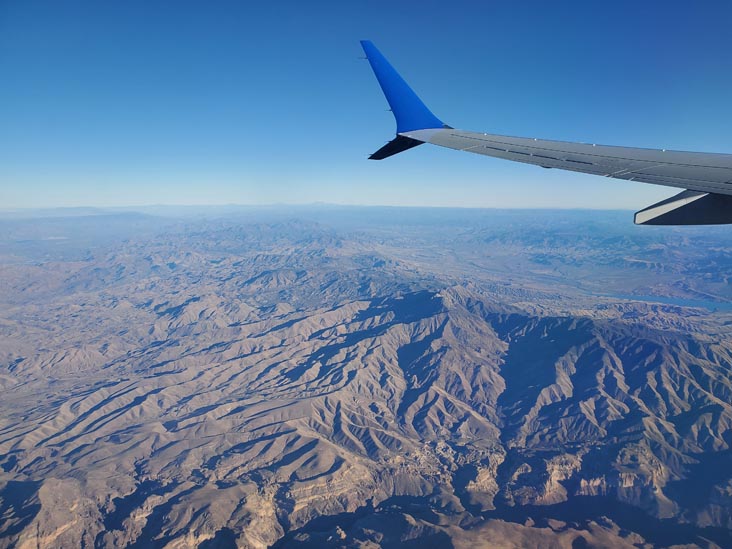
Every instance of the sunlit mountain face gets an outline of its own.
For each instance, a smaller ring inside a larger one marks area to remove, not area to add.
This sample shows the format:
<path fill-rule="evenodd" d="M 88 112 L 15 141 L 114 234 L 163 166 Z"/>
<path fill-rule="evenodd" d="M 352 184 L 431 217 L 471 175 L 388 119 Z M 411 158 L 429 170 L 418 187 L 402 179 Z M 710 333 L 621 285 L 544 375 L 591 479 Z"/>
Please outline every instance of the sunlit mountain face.
<path fill-rule="evenodd" d="M 732 233 L 726 228 L 654 228 L 633 226 L 628 212 L 518 211 L 321 207 L 122 211 L 96 210 L 4 214 L 0 229 L 0 547 L 437 547 L 732 546 Z"/>

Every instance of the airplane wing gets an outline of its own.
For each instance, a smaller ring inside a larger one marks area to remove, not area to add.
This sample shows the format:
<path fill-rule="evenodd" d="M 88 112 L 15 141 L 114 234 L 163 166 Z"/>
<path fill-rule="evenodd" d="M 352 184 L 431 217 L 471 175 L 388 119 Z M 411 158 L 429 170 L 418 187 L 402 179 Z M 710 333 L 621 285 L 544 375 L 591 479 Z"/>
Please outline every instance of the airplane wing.
<path fill-rule="evenodd" d="M 634 148 L 505 136 L 459 130 L 446 125 L 433 114 L 370 41 L 361 41 L 362 46 L 397 121 L 397 136 L 368 158 L 380 160 L 424 143 L 540 166 L 685 189 L 680 194 L 635 213 L 635 223 L 653 225 L 687 225 L 732 223 L 732 154 L 723 154 Z"/>

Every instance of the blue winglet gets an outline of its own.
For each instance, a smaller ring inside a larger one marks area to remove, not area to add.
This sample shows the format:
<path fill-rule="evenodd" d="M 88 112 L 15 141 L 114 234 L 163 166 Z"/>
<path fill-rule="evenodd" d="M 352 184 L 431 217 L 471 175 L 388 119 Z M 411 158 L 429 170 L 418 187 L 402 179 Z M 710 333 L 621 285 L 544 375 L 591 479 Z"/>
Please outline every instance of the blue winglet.
<path fill-rule="evenodd" d="M 415 130 L 437 128 L 442 128 L 446 125 L 436 117 L 425 105 L 370 40 L 362 40 L 361 44 L 363 49 L 395 117 L 397 125 L 397 134 Z"/>

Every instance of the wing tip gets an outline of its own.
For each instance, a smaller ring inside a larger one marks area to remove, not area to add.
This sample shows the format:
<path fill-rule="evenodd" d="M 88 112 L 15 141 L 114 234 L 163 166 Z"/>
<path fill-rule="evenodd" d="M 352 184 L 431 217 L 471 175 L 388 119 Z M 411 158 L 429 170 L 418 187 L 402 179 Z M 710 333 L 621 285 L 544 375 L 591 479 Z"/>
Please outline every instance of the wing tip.
<path fill-rule="evenodd" d="M 439 118 L 435 116 L 378 49 L 371 40 L 361 40 L 361 45 L 374 73 L 389 104 L 397 124 L 397 134 L 415 130 L 437 128 L 443 128 L 445 124 Z"/>

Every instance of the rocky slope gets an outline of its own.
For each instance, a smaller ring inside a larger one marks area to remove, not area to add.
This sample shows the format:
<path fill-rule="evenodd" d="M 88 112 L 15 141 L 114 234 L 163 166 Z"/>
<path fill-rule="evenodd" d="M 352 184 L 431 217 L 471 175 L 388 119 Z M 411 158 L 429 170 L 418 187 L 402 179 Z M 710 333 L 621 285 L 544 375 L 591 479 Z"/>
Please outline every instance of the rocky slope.
<path fill-rule="evenodd" d="M 697 308 L 571 293 L 538 282 L 511 286 L 470 266 L 458 273 L 447 255 L 475 253 L 469 245 L 449 250 L 419 242 L 399 243 L 405 230 L 380 226 L 356 233 L 300 221 L 192 223 L 151 239 L 139 236 L 74 257 L 4 262 L 0 339 L 0 546 L 35 547 L 204 547 L 331 546 L 546 547 L 686 545 L 732 546 L 732 317 Z"/>

